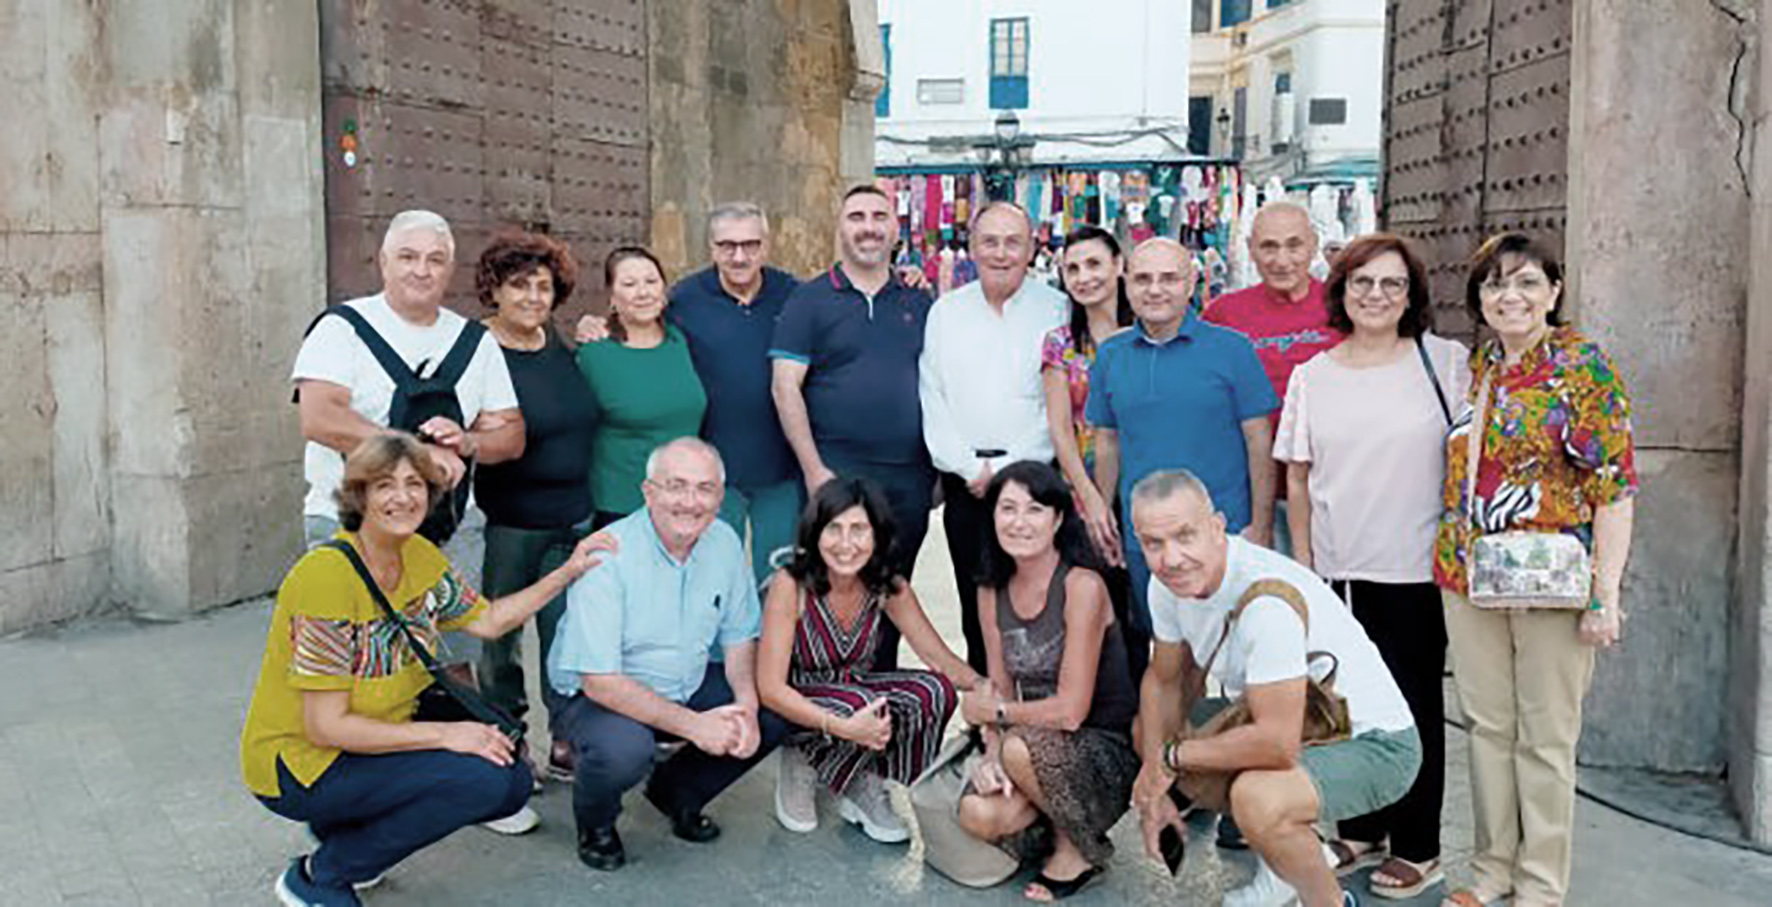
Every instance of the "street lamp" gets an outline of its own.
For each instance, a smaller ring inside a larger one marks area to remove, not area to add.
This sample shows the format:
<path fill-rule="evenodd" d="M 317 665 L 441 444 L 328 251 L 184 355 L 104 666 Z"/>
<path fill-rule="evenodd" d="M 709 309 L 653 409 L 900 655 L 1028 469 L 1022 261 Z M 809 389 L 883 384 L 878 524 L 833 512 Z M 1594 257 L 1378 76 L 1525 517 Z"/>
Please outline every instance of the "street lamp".
<path fill-rule="evenodd" d="M 995 134 L 1000 148 L 1007 149 L 1015 147 L 1020 133 L 1020 120 L 1013 110 L 1002 110 L 995 120 Z"/>
<path fill-rule="evenodd" d="M 1232 123 L 1232 117 L 1228 110 L 1221 107 L 1216 115 L 1215 120 L 1220 136 L 1220 154 L 1227 156 L 1228 147 L 1230 143 L 1230 131 Z"/>
<path fill-rule="evenodd" d="M 1021 123 L 1017 114 L 1012 110 L 1002 110 L 994 120 L 993 135 L 989 138 L 974 140 L 973 147 L 985 168 L 987 196 L 994 200 L 1007 200 L 1013 192 L 1014 174 L 1018 168 L 1025 165 L 1026 158 L 1036 141 L 1032 136 L 1021 136 Z"/>

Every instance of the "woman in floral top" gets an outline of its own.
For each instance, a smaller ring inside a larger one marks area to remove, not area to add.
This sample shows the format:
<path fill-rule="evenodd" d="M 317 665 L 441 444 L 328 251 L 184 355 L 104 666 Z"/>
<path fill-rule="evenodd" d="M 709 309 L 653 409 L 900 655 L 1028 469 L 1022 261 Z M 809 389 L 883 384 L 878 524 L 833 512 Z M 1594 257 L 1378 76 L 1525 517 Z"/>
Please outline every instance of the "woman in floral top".
<path fill-rule="evenodd" d="M 1475 256 L 1467 287 L 1466 304 L 1496 337 L 1472 354 L 1473 392 L 1448 441 L 1444 512 L 1436 542 L 1434 577 L 1443 592 L 1458 692 L 1471 725 L 1470 756 L 1476 836 L 1473 887 L 1453 892 L 1444 902 L 1455 907 L 1479 907 L 1509 896 L 1515 905 L 1557 905 L 1567 898 L 1574 808 L 1575 754 L 1581 723 L 1581 704 L 1593 672 L 1596 649 L 1612 647 L 1621 633 L 1620 586 L 1630 544 L 1636 476 L 1627 391 L 1605 351 L 1557 318 L 1563 278 L 1556 258 L 1524 235 L 1506 234 L 1488 240 Z M 1511 530 L 1562 532 L 1580 538 L 1593 558 L 1593 601 L 1586 611 L 1477 609 L 1468 600 L 1469 551 L 1475 537 Z M 1466 503 L 1472 405 L 1489 388 L 1473 501 Z"/>
<path fill-rule="evenodd" d="M 1121 248 L 1111 232 L 1086 224 L 1065 236 L 1061 264 L 1064 286 L 1070 301 L 1068 322 L 1047 333 L 1042 348 L 1042 370 L 1048 422 L 1059 467 L 1071 487 L 1091 540 L 1109 568 L 1104 575 L 1122 628 L 1132 626 L 1125 616 L 1130 590 L 1116 518 L 1114 476 L 1097 477 L 1094 468 L 1094 430 L 1083 417 L 1089 391 L 1089 371 L 1100 343 L 1133 322 L 1134 316 L 1124 287 Z M 1136 678 L 1142 673 L 1144 648 L 1129 636 Z"/>

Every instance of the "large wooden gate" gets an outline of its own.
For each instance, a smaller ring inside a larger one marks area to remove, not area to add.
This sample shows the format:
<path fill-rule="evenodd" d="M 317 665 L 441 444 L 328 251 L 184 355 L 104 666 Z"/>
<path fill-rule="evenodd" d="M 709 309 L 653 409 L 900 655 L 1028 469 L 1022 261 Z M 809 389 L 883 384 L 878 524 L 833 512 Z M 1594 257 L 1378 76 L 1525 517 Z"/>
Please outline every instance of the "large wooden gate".
<path fill-rule="evenodd" d="M 645 0 L 322 0 L 321 14 L 329 298 L 337 301 L 379 288 L 374 256 L 389 217 L 403 209 L 433 209 L 450 220 L 456 235 L 458 267 L 448 304 L 467 315 L 481 312 L 473 297 L 473 264 L 489 236 L 502 227 L 546 231 L 570 244 L 585 267 L 581 291 L 556 317 L 573 320 L 597 294 L 601 257 L 614 244 L 644 241 L 647 229 L 648 185 L 647 34 Z"/>
<path fill-rule="evenodd" d="M 1485 236 L 1504 230 L 1521 230 L 1562 249 L 1566 214 L 1572 0 L 1388 0 L 1383 217 L 1385 228 L 1417 240 L 1428 257 L 1440 332 L 1468 337 L 1475 328 L 1462 305 L 1466 261 Z"/>

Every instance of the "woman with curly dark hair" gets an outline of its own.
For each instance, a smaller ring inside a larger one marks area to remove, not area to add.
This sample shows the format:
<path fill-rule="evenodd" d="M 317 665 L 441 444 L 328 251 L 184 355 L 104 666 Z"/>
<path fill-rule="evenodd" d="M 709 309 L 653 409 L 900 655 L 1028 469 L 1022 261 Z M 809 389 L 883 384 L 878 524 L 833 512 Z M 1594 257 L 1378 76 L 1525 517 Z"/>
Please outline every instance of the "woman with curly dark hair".
<path fill-rule="evenodd" d="M 978 600 L 990 676 L 989 686 L 964 698 L 961 711 L 968 722 L 985 728 L 986 751 L 960 800 L 959 824 L 977 838 L 1006 844 L 1025 859 L 1037 856 L 1023 832 L 1038 824 L 1050 825 L 1053 845 L 1042 868 L 1023 893 L 1032 901 L 1068 899 L 1102 872 L 1113 850 L 1106 833 L 1126 810 L 1140 765 L 1130 734 L 1138 703 L 1124 645 L 1101 573 L 1101 566 L 1069 487 L 1056 469 L 1045 463 L 1020 460 L 994 475 L 983 501 L 994 522 L 986 537 Z"/>
<path fill-rule="evenodd" d="M 589 485 L 590 461 L 598 414 L 590 389 L 552 325 L 552 312 L 570 297 L 578 279 L 578 267 L 566 245 L 541 235 L 514 233 L 497 236 L 480 256 L 475 280 L 480 299 L 493 313 L 483 321 L 502 349 L 525 422 L 525 453 L 516 460 L 480 468 L 475 479 L 475 498 L 487 517 L 483 582 L 487 593 L 497 597 L 529 586 L 564 561 L 580 538 L 588 535 L 594 510 Z M 517 629 L 482 646 L 480 680 L 488 699 L 520 719 L 528 710 Z M 565 608 L 564 595 L 551 600 L 535 617 L 540 647 L 545 657 Z M 556 747 L 550 755 L 550 774 L 569 777 L 570 749 Z M 543 684 L 544 705 L 553 713 L 553 693 Z"/>
<path fill-rule="evenodd" d="M 957 703 L 956 687 L 969 690 L 984 680 L 946 646 L 926 616 L 908 582 L 896 571 L 895 526 L 881 490 L 868 479 L 839 477 L 824 483 L 808 504 L 800 521 L 795 559 L 770 581 L 758 654 L 757 685 L 763 705 L 804 729 L 783 748 L 775 803 L 778 820 L 791 831 L 810 832 L 817 826 L 816 785 L 821 783 L 838 798 L 840 814 L 878 842 L 905 842 L 910 834 L 891 809 L 882 780 L 909 784 L 930 764 L 941 746 L 943 731 Z M 919 658 L 937 670 L 872 671 L 883 619 L 891 621 Z"/>

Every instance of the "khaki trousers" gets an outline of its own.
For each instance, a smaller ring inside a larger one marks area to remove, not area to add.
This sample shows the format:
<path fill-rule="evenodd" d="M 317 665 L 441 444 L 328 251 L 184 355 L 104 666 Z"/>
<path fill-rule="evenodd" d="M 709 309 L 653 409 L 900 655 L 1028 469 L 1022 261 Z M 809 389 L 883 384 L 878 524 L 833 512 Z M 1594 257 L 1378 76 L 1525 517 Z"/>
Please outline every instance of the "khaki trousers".
<path fill-rule="evenodd" d="M 1579 612 L 1538 610 L 1506 611 L 1475 609 L 1463 595 L 1443 590 L 1454 673 L 1462 708 L 1470 723 L 1469 754 L 1476 847 L 1472 862 L 1477 886 L 1486 897 L 1511 891 L 1518 907 L 1562 904 L 1566 899 L 1571 863 L 1575 792 L 1575 755 L 1581 727 L 1582 703 L 1594 669 L 1595 650 L 1578 639 Z"/>

